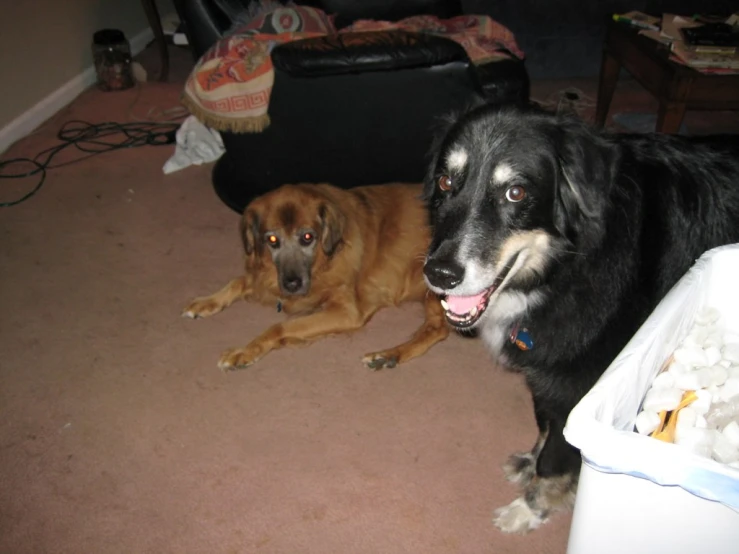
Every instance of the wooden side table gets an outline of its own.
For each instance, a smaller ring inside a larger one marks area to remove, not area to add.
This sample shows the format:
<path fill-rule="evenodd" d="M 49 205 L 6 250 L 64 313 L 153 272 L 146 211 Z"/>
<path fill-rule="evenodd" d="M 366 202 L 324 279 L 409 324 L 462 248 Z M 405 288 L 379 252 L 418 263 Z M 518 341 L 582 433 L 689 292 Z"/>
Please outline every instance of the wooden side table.
<path fill-rule="evenodd" d="M 638 30 L 624 23 L 609 21 L 604 44 L 597 99 L 595 122 L 600 126 L 604 125 L 616 85 L 620 69 L 624 68 L 647 90 L 659 101 L 656 131 L 674 135 L 679 131 L 686 110 L 739 110 L 739 75 L 718 75 L 704 74 L 684 65 L 670 61 L 670 47 L 638 34 Z"/>
<path fill-rule="evenodd" d="M 169 70 L 169 56 L 167 40 L 164 34 L 158 9 L 156 4 L 156 0 L 142 0 L 142 4 L 145 11 L 149 24 L 153 31 L 160 55 L 160 66 L 159 81 L 167 81 Z"/>

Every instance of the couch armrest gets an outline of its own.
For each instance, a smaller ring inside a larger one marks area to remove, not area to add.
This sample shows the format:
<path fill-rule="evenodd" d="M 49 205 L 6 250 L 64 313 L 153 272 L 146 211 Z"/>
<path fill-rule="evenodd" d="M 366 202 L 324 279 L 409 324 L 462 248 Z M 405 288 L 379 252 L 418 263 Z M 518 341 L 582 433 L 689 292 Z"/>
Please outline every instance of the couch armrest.
<path fill-rule="evenodd" d="M 387 31 L 357 32 L 342 33 L 306 39 L 285 43 L 274 48 L 271 55 L 274 67 L 295 76 L 306 77 L 418 67 L 427 67 L 449 63 L 455 61 L 468 61 L 467 55 L 463 47 L 452 40 L 433 35 L 396 30 Z"/>

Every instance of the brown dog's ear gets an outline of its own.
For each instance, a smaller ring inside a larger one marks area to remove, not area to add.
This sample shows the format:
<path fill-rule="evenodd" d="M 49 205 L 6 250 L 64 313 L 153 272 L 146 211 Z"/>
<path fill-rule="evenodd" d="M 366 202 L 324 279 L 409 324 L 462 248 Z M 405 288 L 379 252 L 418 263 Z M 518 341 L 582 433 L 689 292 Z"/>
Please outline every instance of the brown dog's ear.
<path fill-rule="evenodd" d="M 320 205 L 318 213 L 321 224 L 321 245 L 326 255 L 331 256 L 335 252 L 342 241 L 346 219 L 344 214 L 338 208 L 335 204 L 328 202 Z"/>
<path fill-rule="evenodd" d="M 240 229 L 244 248 L 246 255 L 252 255 L 257 251 L 261 251 L 261 241 L 258 240 L 259 234 L 259 219 L 257 214 L 252 210 L 247 210 L 241 220 Z"/>

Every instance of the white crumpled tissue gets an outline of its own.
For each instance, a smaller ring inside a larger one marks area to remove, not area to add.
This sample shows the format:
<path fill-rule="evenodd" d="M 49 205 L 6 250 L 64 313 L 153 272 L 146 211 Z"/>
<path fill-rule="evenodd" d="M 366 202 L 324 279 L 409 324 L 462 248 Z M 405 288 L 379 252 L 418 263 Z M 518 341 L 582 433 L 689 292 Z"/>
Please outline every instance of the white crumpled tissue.
<path fill-rule="evenodd" d="M 163 173 L 168 174 L 192 165 L 199 165 L 217 160 L 225 151 L 221 137 L 218 131 L 208 128 L 195 117 L 191 115 L 183 121 L 176 133 L 176 145 L 175 154 L 163 165 Z"/>

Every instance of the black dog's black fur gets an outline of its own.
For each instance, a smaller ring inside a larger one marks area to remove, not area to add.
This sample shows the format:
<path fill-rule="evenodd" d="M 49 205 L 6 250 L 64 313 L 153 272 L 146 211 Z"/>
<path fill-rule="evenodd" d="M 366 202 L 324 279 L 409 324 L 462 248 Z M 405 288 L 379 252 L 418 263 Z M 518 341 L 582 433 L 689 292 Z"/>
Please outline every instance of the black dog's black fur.
<path fill-rule="evenodd" d="M 427 263 L 427 282 L 436 293 L 453 294 L 443 271 L 460 272 L 459 245 L 466 240 L 465 251 L 484 267 L 501 264 L 499 247 L 518 232 L 543 231 L 549 240 L 537 266 L 513 276 L 491 301 L 488 313 L 501 298 L 522 309 L 513 313 L 489 315 L 478 323 L 480 335 L 488 334 L 492 352 L 506 366 L 522 371 L 532 394 L 541 439 L 532 453 L 514 458 L 511 478 L 524 486 L 522 498 L 532 513 L 504 514 L 495 523 L 505 531 L 524 532 L 545 521 L 549 511 L 558 507 L 551 490 L 541 490 L 541 479 L 572 476 L 570 493 L 574 491 L 580 463 L 579 452 L 565 441 L 562 432 L 569 412 L 592 386 L 661 299 L 702 253 L 713 247 L 739 241 L 739 140 L 734 136 L 686 138 L 657 135 L 624 135 L 596 130 L 579 121 L 529 110 L 482 107 L 471 111 L 455 122 L 440 144 L 425 188 L 434 230 Z M 517 173 L 513 183 L 527 191 L 524 201 L 513 203 L 504 200 L 505 186 L 493 186 L 493 171 L 503 161 Z M 495 340 L 496 331 L 503 336 L 514 323 L 527 328 L 535 346 L 523 351 L 509 340 Z M 449 155 L 454 151 L 468 154 L 465 168 L 455 170 L 449 167 Z M 438 182 L 450 176 L 451 191 L 443 191 Z"/>

